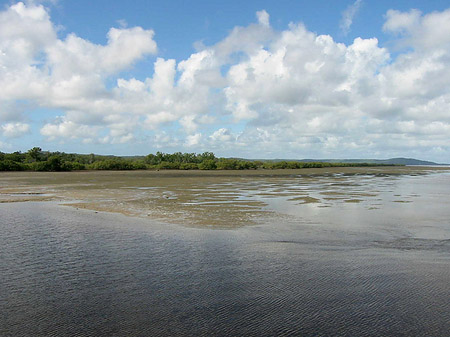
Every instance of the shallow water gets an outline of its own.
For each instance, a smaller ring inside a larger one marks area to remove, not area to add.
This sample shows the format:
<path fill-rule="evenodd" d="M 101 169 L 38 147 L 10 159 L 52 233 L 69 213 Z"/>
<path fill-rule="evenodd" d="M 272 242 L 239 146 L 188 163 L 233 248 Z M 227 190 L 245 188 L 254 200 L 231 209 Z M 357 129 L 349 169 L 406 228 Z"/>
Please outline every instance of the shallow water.
<path fill-rule="evenodd" d="M 233 228 L 265 222 L 271 223 L 283 217 L 284 221 L 297 222 L 304 222 L 304 218 L 322 216 L 330 213 L 320 209 L 331 207 L 331 221 L 336 217 L 332 214 L 337 208 L 344 215 L 356 208 L 359 213 L 369 210 L 373 211 L 369 217 L 374 218 L 385 215 L 390 210 L 414 209 L 414 205 L 394 205 L 412 203 L 421 198 L 421 189 L 426 188 L 420 181 L 423 176 L 450 171 L 442 168 L 400 167 L 374 167 L 372 168 L 339 168 L 265 171 L 156 171 L 112 172 L 26 173 L 16 172 L 0 174 L 0 203 L 55 200 L 62 204 L 78 208 L 120 213 L 189 226 L 205 226 L 219 228 Z M 401 184 L 401 190 L 397 181 L 401 178 L 418 181 L 413 186 L 407 182 Z"/>
<path fill-rule="evenodd" d="M 153 175 L 146 172 L 89 174 L 85 173 L 53 175 L 8 174 L 0 176 L 0 194 L 5 202 L 0 204 L 0 336 L 7 336 L 285 336 L 371 336 L 376 335 L 447 336 L 450 325 L 450 175 L 445 171 L 411 170 L 401 172 L 345 170 L 281 174 L 169 174 Z M 71 203 L 74 207 L 62 207 L 59 203 Z M 119 213 L 97 212 L 103 208 Z"/>

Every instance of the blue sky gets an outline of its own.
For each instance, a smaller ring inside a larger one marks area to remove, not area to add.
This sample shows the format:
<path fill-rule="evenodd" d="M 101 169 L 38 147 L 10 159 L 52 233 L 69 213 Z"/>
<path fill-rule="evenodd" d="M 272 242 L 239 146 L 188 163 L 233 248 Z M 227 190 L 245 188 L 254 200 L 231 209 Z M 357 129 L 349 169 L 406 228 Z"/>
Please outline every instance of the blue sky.
<path fill-rule="evenodd" d="M 446 76 L 450 65 L 450 7 L 445 1 L 294 1 L 132 1 L 58 1 L 0 1 L 0 86 L 0 152 L 25 151 L 34 146 L 56 151 L 126 155 L 176 151 L 195 152 L 212 151 L 221 156 L 237 156 L 253 158 L 380 158 L 403 156 L 446 162 L 450 161 L 450 76 Z"/>

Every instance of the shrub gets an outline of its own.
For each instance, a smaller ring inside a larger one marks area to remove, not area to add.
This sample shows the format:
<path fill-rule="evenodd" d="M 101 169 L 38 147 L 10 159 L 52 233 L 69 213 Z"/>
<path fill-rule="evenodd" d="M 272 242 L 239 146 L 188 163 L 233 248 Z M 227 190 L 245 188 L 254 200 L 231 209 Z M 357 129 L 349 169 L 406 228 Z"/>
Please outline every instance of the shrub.
<path fill-rule="evenodd" d="M 193 170 L 198 169 L 198 165 L 195 163 L 182 163 L 179 168 L 183 170 Z"/>
<path fill-rule="evenodd" d="M 13 160 L 3 160 L 1 161 L 0 162 L 0 171 L 21 171 L 26 169 L 26 166 L 20 163 L 12 161 Z"/>
<path fill-rule="evenodd" d="M 89 169 L 98 170 L 132 170 L 133 168 L 132 162 L 127 161 L 123 160 L 111 159 L 107 159 L 109 160 L 104 160 L 95 162 L 89 165 L 88 166 Z"/>
<path fill-rule="evenodd" d="M 206 160 L 205 160 L 198 165 L 199 169 L 204 170 L 213 170 L 217 168 L 216 161 L 212 159 L 208 159 Z"/>
<path fill-rule="evenodd" d="M 180 163 L 174 162 L 170 162 L 162 161 L 157 167 L 160 169 L 179 169 L 180 167 Z"/>

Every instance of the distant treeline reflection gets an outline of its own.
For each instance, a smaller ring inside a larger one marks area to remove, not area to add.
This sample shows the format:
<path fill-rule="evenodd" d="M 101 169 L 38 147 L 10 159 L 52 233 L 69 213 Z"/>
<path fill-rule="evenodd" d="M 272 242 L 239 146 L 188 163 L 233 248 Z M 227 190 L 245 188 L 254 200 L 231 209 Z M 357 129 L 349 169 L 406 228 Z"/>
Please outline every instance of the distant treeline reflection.
<path fill-rule="evenodd" d="M 237 170 L 260 169 L 290 169 L 336 167 L 380 166 L 386 164 L 364 163 L 313 162 L 285 161 L 269 161 L 226 158 L 218 158 L 211 152 L 205 152 L 201 154 L 176 152 L 172 154 L 158 152 L 145 156 L 123 157 L 88 154 L 70 154 L 62 152 L 54 152 L 44 151 L 38 147 L 34 147 L 26 152 L 0 153 L 0 171 L 61 171 L 84 170 L 158 170 L 168 169 L 191 170 Z"/>

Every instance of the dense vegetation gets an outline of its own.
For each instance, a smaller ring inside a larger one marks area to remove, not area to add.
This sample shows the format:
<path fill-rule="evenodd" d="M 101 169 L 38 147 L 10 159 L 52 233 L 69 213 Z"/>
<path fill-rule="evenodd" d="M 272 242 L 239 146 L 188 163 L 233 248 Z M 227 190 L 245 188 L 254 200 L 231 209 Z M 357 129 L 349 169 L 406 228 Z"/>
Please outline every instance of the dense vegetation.
<path fill-rule="evenodd" d="M 380 164 L 358 163 L 310 162 L 284 161 L 256 161 L 227 158 L 217 158 L 211 151 L 200 154 L 175 152 L 177 153 L 169 154 L 159 152 L 145 156 L 135 157 L 121 157 L 96 155 L 72 154 L 44 151 L 40 147 L 35 147 L 26 152 L 0 153 L 0 171 L 61 171 L 84 170 L 117 170 L 170 169 L 191 170 L 195 169 L 206 170 L 235 170 L 258 169 L 289 169 L 335 167 L 368 166 L 375 166 Z"/>

